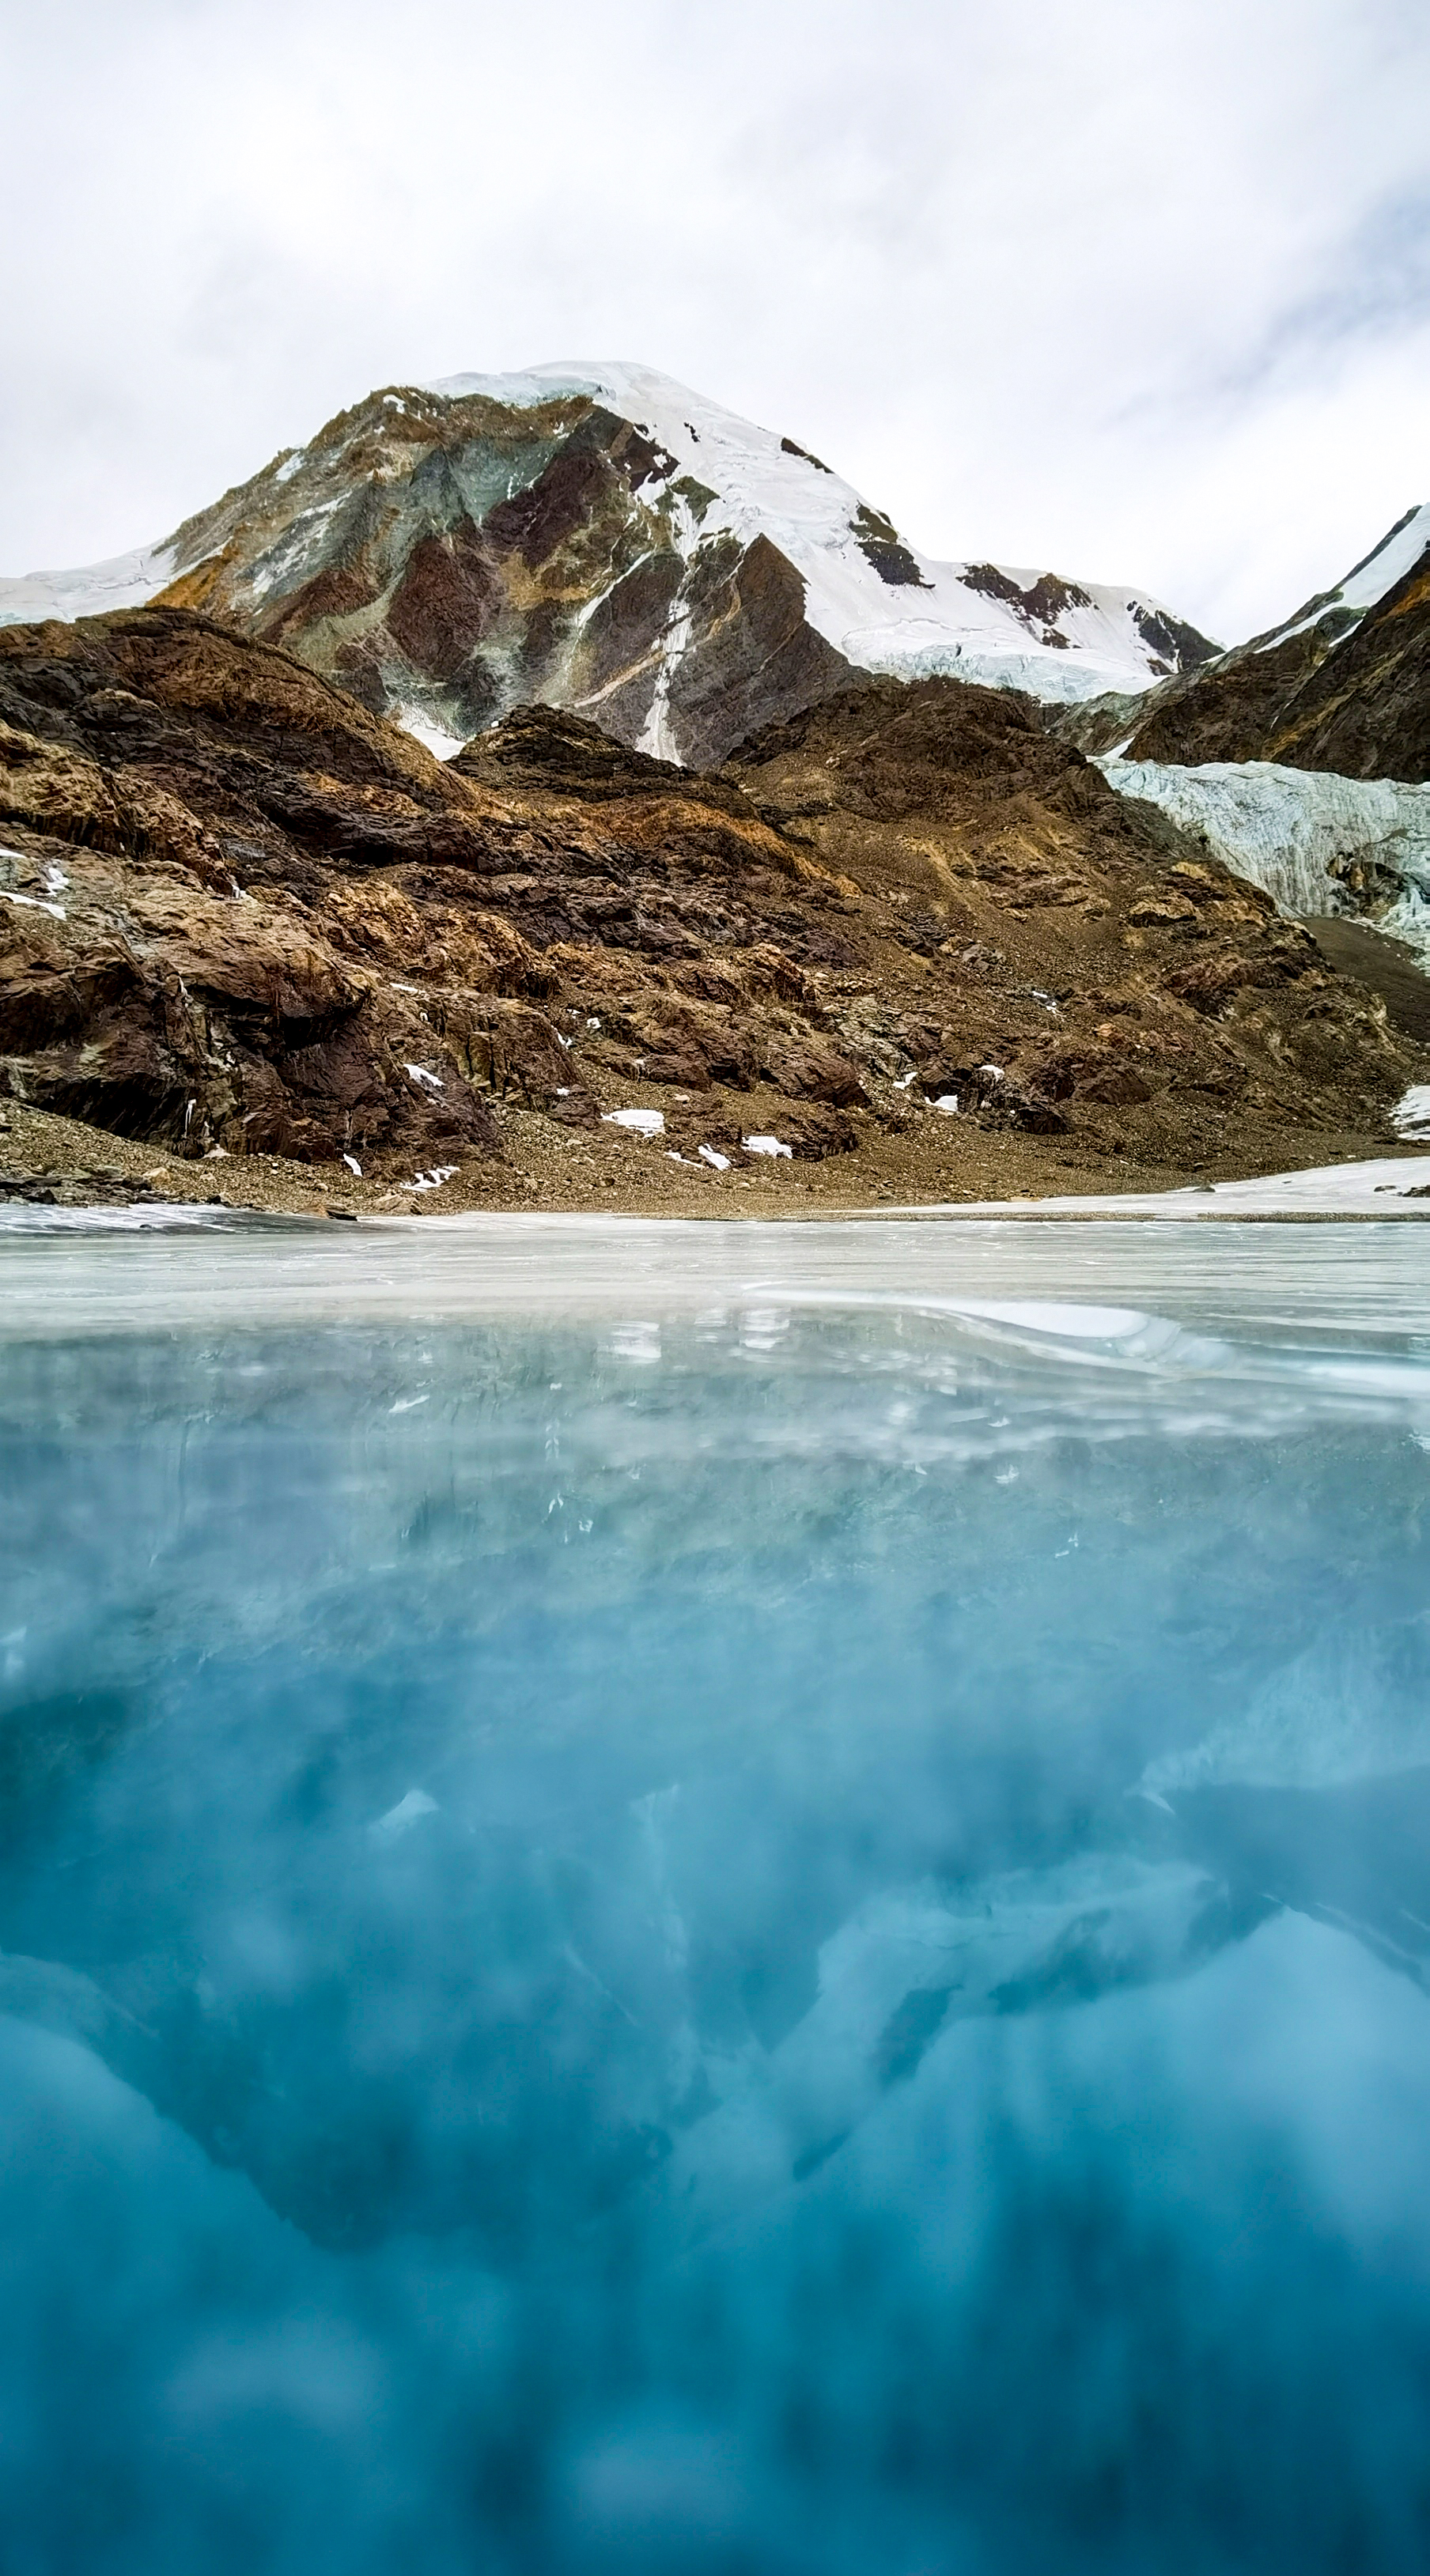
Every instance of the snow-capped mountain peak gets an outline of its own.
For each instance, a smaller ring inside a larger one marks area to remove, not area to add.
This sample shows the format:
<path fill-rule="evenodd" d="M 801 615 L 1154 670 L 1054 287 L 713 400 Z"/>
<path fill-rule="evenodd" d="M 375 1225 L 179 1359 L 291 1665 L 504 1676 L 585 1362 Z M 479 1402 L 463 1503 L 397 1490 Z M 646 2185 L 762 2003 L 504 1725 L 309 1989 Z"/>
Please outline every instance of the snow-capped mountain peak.
<path fill-rule="evenodd" d="M 636 363 L 598 361 L 380 390 L 142 555 L 81 572 L 0 583 L 0 620 L 79 615 L 157 597 L 206 610 L 286 647 L 444 749 L 533 697 L 582 711 L 639 748 L 685 762 L 717 759 L 751 729 L 793 713 L 864 670 L 911 678 L 943 674 L 1022 688 L 1052 702 L 1143 689 L 1168 673 L 1196 668 L 1215 648 L 1160 603 L 1137 592 L 994 563 L 943 563 L 922 555 L 879 509 L 795 438 L 748 422 L 672 379 Z"/>
<path fill-rule="evenodd" d="M 748 544 L 762 535 L 779 545 L 806 582 L 806 614 L 812 626 L 854 666 L 909 677 L 946 673 L 1027 687 L 1047 699 L 1077 698 L 1111 688 L 1138 689 L 1174 669 L 1193 667 L 1216 649 L 1161 603 L 1146 595 L 1009 565 L 940 562 L 921 553 L 843 477 L 794 439 L 746 420 L 660 372 L 631 362 L 573 362 L 504 377 L 460 375 L 425 388 L 451 401 L 478 398 L 505 404 L 576 393 L 613 408 L 660 446 L 668 488 L 691 476 L 713 492 L 697 518 L 697 542 L 725 532 Z M 651 494 L 663 478 L 652 469 Z"/>

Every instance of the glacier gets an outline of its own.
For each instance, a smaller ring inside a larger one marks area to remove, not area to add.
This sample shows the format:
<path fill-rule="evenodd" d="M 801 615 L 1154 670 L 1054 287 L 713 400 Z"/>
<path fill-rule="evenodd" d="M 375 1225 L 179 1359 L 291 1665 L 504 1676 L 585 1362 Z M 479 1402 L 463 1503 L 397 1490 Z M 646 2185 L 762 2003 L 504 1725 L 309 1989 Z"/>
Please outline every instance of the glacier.
<path fill-rule="evenodd" d="M 1199 834 L 1223 864 L 1269 893 L 1283 912 L 1295 916 L 1357 912 L 1382 931 L 1430 958 L 1430 786 L 1354 778 L 1260 762 L 1186 765 L 1142 762 L 1107 756 L 1095 763 L 1118 793 L 1155 804 L 1186 830 Z"/>

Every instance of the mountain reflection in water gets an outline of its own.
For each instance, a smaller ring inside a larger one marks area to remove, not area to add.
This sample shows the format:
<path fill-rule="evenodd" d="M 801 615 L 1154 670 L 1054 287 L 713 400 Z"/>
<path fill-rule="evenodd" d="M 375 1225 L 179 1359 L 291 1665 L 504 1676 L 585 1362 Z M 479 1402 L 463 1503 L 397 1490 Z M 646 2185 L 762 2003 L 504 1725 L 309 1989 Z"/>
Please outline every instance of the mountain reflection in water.
<path fill-rule="evenodd" d="M 1409 1330 L 1227 1332 L 1121 1313 L 809 1304 L 770 1292 L 601 1314 L 30 1333 L 3 1346 L 0 1902 L 0 2510 L 7 2572 L 733 2570 L 764 2576 L 1022 2576 L 1022 2570 L 1421 2571 L 1430 2557 L 1424 2426 L 1430 2382 L 1430 1586 L 1430 1350 Z M 1273 1246 L 1293 1314 L 1298 1238 Z"/>

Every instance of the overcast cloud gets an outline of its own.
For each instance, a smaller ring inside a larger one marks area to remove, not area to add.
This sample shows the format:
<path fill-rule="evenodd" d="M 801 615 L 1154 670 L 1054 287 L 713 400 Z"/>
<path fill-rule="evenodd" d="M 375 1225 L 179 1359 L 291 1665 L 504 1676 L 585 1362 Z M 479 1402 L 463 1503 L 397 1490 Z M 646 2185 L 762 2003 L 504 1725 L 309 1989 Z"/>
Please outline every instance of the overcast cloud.
<path fill-rule="evenodd" d="M 817 449 L 928 550 L 1144 583 L 1223 638 L 1267 624 L 1346 568 L 1410 503 L 1430 498 L 1430 16 L 1421 0 L 786 0 L 542 0 L 540 7 L 411 0 L 0 0 L 7 113 L 0 197 L 4 402 L 0 412 L 0 571 L 87 561 L 155 537 L 375 385 L 568 358 L 639 358 Z"/>

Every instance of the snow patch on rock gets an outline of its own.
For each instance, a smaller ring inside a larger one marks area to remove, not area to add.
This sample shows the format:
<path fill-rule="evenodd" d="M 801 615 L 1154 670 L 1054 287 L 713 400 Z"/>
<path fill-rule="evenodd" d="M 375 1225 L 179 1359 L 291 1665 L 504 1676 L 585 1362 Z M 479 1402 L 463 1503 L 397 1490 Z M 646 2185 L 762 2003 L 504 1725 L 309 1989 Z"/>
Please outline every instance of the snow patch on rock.
<path fill-rule="evenodd" d="M 414 706 L 399 704 L 391 709 L 392 720 L 443 763 L 450 761 L 465 746 L 463 737 L 442 726 L 424 711 Z"/>
<path fill-rule="evenodd" d="M 603 1123 L 613 1124 L 649 1139 L 662 1135 L 665 1130 L 664 1114 L 658 1109 L 642 1107 L 626 1107 L 603 1114 Z"/>

